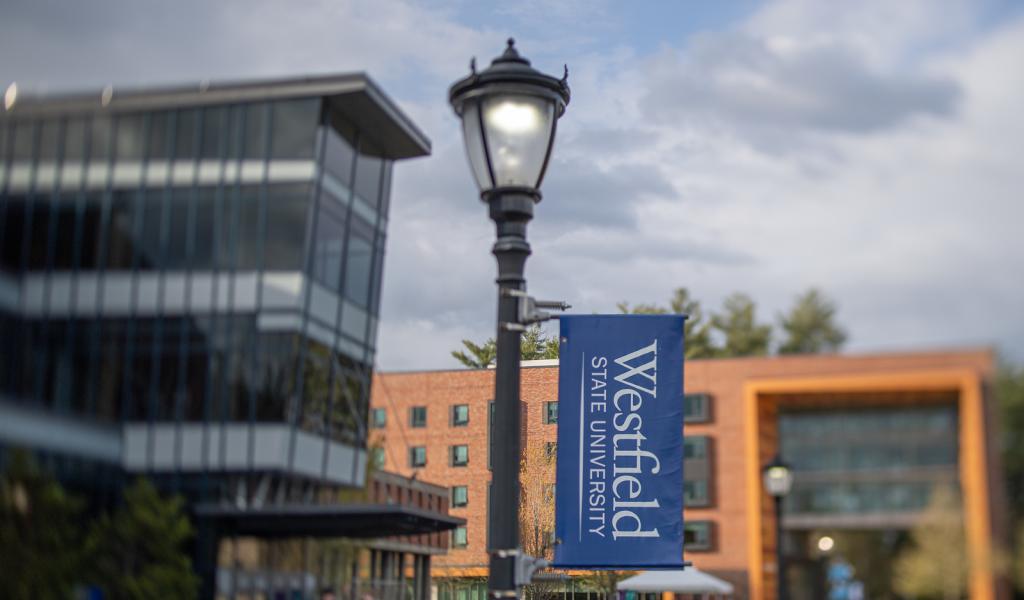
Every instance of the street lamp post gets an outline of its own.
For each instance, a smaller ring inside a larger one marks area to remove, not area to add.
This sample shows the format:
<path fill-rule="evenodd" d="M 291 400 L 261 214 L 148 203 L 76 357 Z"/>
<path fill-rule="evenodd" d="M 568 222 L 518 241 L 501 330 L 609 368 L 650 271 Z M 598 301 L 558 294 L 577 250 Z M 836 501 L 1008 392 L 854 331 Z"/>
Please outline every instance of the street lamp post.
<path fill-rule="evenodd" d="M 518 586 L 523 580 L 524 561 L 519 552 L 520 384 L 520 336 L 527 323 L 536 321 L 535 303 L 525 295 L 524 265 L 531 252 L 526 236 L 527 224 L 532 219 L 534 205 L 542 199 L 539 190 L 554 141 L 557 119 L 563 114 L 570 95 L 566 77 L 558 79 L 535 70 L 517 51 L 511 38 L 505 51 L 480 73 L 471 62 L 471 74 L 453 84 L 448 97 L 456 114 L 461 118 L 464 140 L 471 170 L 496 227 L 497 238 L 492 251 L 498 263 L 498 320 L 494 412 L 491 441 L 493 473 L 488 517 L 490 534 L 489 591 L 491 598 L 518 597 Z"/>
<path fill-rule="evenodd" d="M 783 500 L 790 492 L 793 481 L 793 475 L 789 466 L 777 455 L 763 467 L 763 483 L 766 490 L 774 499 L 776 539 L 777 600 L 787 600 L 788 596 L 786 581 L 782 536 L 783 530 L 782 526 Z"/>

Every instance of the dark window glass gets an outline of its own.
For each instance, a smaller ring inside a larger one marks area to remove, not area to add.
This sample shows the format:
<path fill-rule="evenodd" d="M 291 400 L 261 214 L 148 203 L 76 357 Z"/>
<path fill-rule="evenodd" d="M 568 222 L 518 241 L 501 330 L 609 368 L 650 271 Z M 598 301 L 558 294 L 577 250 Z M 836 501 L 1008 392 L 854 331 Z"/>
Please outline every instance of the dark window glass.
<path fill-rule="evenodd" d="M 708 482 L 703 479 L 699 480 L 694 480 L 684 481 L 684 506 L 691 507 L 696 507 L 707 506 L 709 501 L 708 492 Z"/>
<path fill-rule="evenodd" d="M 313 433 L 322 434 L 326 432 L 327 420 L 330 407 L 331 359 L 330 350 L 322 344 L 313 340 L 308 340 L 305 355 L 305 361 L 303 376 L 302 428 Z"/>
<path fill-rule="evenodd" d="M 468 445 L 454 445 L 450 447 L 451 465 L 457 467 L 467 466 L 469 461 Z"/>
<path fill-rule="evenodd" d="M 16 121 L 13 126 L 14 142 L 13 160 L 18 161 L 25 161 L 32 160 L 36 143 L 36 122 L 32 121 Z"/>
<path fill-rule="evenodd" d="M 263 159 L 267 154 L 267 131 L 269 115 L 269 105 L 265 103 L 249 104 L 246 108 L 244 151 L 244 157 L 248 159 Z"/>
<path fill-rule="evenodd" d="M 705 507 L 711 505 L 711 478 L 713 474 L 711 461 L 710 440 L 707 436 L 684 436 L 684 505 L 690 507 Z"/>
<path fill-rule="evenodd" d="M 544 423 L 549 424 L 556 424 L 558 420 L 558 401 L 547 401 L 545 404 Z"/>
<path fill-rule="evenodd" d="M 703 436 L 685 437 L 684 440 L 684 459 L 699 459 L 706 458 L 707 454 L 707 438 Z"/>
<path fill-rule="evenodd" d="M 102 321 L 100 333 L 100 356 L 98 372 L 96 379 L 98 387 L 96 415 L 104 420 L 116 421 L 120 415 L 120 406 L 121 388 L 124 378 L 122 373 L 124 366 L 124 321 L 110 319 Z"/>
<path fill-rule="evenodd" d="M 120 116 L 116 129 L 116 155 L 118 160 L 140 160 L 143 156 L 143 152 L 145 140 L 144 135 L 144 119 L 142 115 L 136 114 L 130 114 Z"/>
<path fill-rule="evenodd" d="M 169 203 L 169 217 L 165 264 L 168 269 L 182 269 L 187 268 L 189 261 L 190 228 L 189 227 L 190 210 L 194 191 L 188 188 L 174 188 Z"/>
<path fill-rule="evenodd" d="M 684 397 L 684 422 L 689 423 L 701 423 L 710 421 L 710 409 L 711 397 L 707 394 L 699 393 L 701 394 L 686 394 Z"/>
<path fill-rule="evenodd" d="M 182 413 L 185 420 L 194 422 L 204 420 L 206 413 L 206 400 L 209 389 L 208 382 L 211 376 L 211 341 L 209 333 L 208 319 L 189 319 L 186 323 L 185 331 L 187 350 L 185 372 L 185 379 L 181 392 L 183 400 Z"/>
<path fill-rule="evenodd" d="M 148 158 L 157 160 L 169 158 L 171 152 L 175 149 L 171 145 L 171 138 L 173 130 L 172 114 L 168 111 L 159 111 L 151 114 L 150 119 L 148 141 L 147 145 L 148 149 Z"/>
<path fill-rule="evenodd" d="M 142 234 L 137 245 L 139 254 L 138 259 L 138 267 L 144 270 L 157 269 L 161 267 L 162 245 L 162 226 L 165 204 L 163 191 L 150 188 L 145 196 L 143 202 L 142 214 L 143 222 Z"/>
<path fill-rule="evenodd" d="M 335 121 L 327 130 L 327 137 L 325 141 L 325 148 L 324 165 L 326 170 L 347 186 L 351 186 L 352 178 L 353 161 L 355 157 L 354 144 L 354 131 L 345 123 Z"/>
<path fill-rule="evenodd" d="M 241 157 L 244 149 L 244 139 L 245 115 L 244 106 L 233 106 L 229 108 L 228 118 L 229 122 L 229 128 L 226 133 L 227 147 L 227 157 L 233 159 Z"/>
<path fill-rule="evenodd" d="M 354 187 L 356 194 L 365 200 L 371 207 L 378 208 L 378 200 L 383 161 L 378 150 L 369 141 L 361 140 L 360 145 L 360 152 L 357 157 Z"/>
<path fill-rule="evenodd" d="M 132 268 L 135 250 L 134 238 L 136 212 L 141 208 L 141 201 L 134 192 L 116 191 L 112 199 L 110 221 L 108 228 L 107 253 L 107 262 L 106 267 L 110 269 L 128 269 Z"/>
<path fill-rule="evenodd" d="M 410 426 L 414 428 L 421 428 L 426 427 L 427 419 L 427 407 L 423 406 L 410 407 Z"/>
<path fill-rule="evenodd" d="M 61 121 L 54 119 L 46 119 L 41 122 L 41 129 L 39 141 L 39 151 L 38 153 L 40 161 L 54 161 L 60 158 L 60 149 L 61 141 L 60 136 L 62 127 Z"/>
<path fill-rule="evenodd" d="M 103 230 L 103 192 L 89 192 L 84 196 L 82 219 L 79 225 L 79 234 L 81 242 L 78 246 L 79 250 L 79 266 L 84 269 L 95 269 L 99 267 L 101 245 Z"/>
<path fill-rule="evenodd" d="M 469 421 L 469 404 L 462 404 L 460 405 L 456 405 L 452 407 L 452 425 L 459 427 L 468 425 Z"/>
<path fill-rule="evenodd" d="M 232 186 L 224 187 L 220 195 L 219 202 L 215 202 L 215 217 L 217 225 L 217 234 L 215 238 L 217 248 L 216 252 L 215 263 L 218 268 L 226 270 L 233 269 L 235 262 L 235 252 L 237 245 L 235 239 L 237 232 L 239 193 L 238 189 Z"/>
<path fill-rule="evenodd" d="M 363 381 L 355 362 L 340 353 L 334 352 L 333 357 L 334 362 L 332 406 L 330 419 L 331 423 L 330 436 L 335 440 L 347 443 L 361 443 L 359 437 L 360 423 L 364 422 L 363 417 L 365 409 L 365 403 L 363 391 Z"/>
<path fill-rule="evenodd" d="M 317 220 L 315 246 L 313 261 L 313 274 L 315 279 L 333 291 L 341 292 L 342 259 L 345 240 L 345 221 L 342 215 L 329 207 L 328 203 L 320 202 L 320 215 Z"/>
<path fill-rule="evenodd" d="M 256 420 L 261 421 L 286 421 L 287 405 L 295 389 L 295 377 L 298 355 L 298 337 L 289 333 L 263 333 L 260 346 L 259 392 L 257 396 L 257 409 Z"/>
<path fill-rule="evenodd" d="M 215 159 L 220 158 L 226 149 L 228 126 L 228 119 L 227 108 L 222 106 L 214 106 L 203 109 L 200 157 L 206 159 Z"/>
<path fill-rule="evenodd" d="M 49 237 L 49 231 L 51 216 L 51 210 L 50 203 L 46 197 L 37 194 L 34 200 L 26 204 L 25 222 L 23 228 L 24 235 L 28 235 L 28 254 L 25 258 L 28 270 L 37 270 L 46 268 L 48 249 L 47 244 Z"/>
<path fill-rule="evenodd" d="M 360 306 L 367 307 L 369 300 L 369 292 L 371 277 L 371 267 L 373 263 L 372 248 L 372 228 L 358 217 L 354 217 L 350 228 L 345 263 L 345 296 Z"/>
<path fill-rule="evenodd" d="M 410 448 L 410 467 L 422 467 L 426 465 L 426 448 L 423 446 L 415 446 Z"/>
<path fill-rule="evenodd" d="M 314 156 L 315 134 L 319 118 L 320 100 L 315 98 L 313 99 L 291 100 L 276 102 L 272 105 L 272 125 L 271 158 L 278 159 L 307 159 Z"/>
<path fill-rule="evenodd" d="M 195 270 L 205 270 L 213 268 L 214 262 L 214 247 L 219 215 L 217 210 L 219 193 L 215 188 L 208 187 L 200 189 L 193 208 L 194 214 L 194 244 L 191 265 Z"/>
<path fill-rule="evenodd" d="M 11 272 L 19 272 L 21 268 L 21 251 L 24 233 L 23 226 L 27 205 L 25 196 L 10 193 L 6 198 L 6 213 L 4 214 L 5 224 L 2 238 L 0 238 L 0 267 Z"/>
<path fill-rule="evenodd" d="M 371 424 L 373 428 L 386 428 L 386 409 L 382 408 L 373 408 L 371 414 Z"/>
<path fill-rule="evenodd" d="M 240 187 L 237 208 L 237 218 L 238 226 L 236 238 L 237 265 L 239 269 L 248 270 L 254 270 L 262 268 L 261 242 L 259 196 L 259 185 L 246 185 Z"/>
<path fill-rule="evenodd" d="M 174 418 L 177 392 L 179 365 L 181 361 L 180 346 L 180 329 L 177 319 L 165 319 L 160 325 L 159 345 L 153 357 L 153 367 L 154 373 L 150 383 L 153 388 L 154 401 L 156 412 L 153 418 L 166 421 Z"/>
<path fill-rule="evenodd" d="M 64 159 L 79 161 L 83 159 L 85 155 L 86 145 L 86 129 L 87 121 L 81 118 L 69 118 L 66 123 L 64 149 Z"/>
<path fill-rule="evenodd" d="M 196 147 L 199 136 L 199 109 L 183 109 L 178 111 L 176 118 L 175 130 L 174 153 L 174 157 L 179 160 L 195 158 L 197 151 Z"/>
<path fill-rule="evenodd" d="M 265 250 L 266 270 L 301 270 L 303 259 L 303 241 L 305 237 L 306 211 L 309 204 L 309 190 L 306 185 L 281 184 L 269 186 L 267 204 L 267 233 Z"/>
<path fill-rule="evenodd" d="M 249 392 L 252 377 L 251 364 L 249 358 L 254 343 L 252 339 L 254 325 L 249 317 L 236 315 L 225 319 L 228 329 L 226 333 L 225 368 L 224 376 L 229 413 L 228 418 L 235 421 L 248 421 L 250 414 L 250 396 Z"/>
<path fill-rule="evenodd" d="M 73 268 L 76 255 L 81 244 L 77 234 L 76 219 L 78 212 L 75 194 L 62 194 L 58 201 L 52 209 L 51 217 L 55 218 L 54 245 L 52 260 L 52 267 L 57 270 L 67 270 Z"/>
<path fill-rule="evenodd" d="M 453 486 L 451 489 L 451 506 L 455 508 L 464 507 L 468 505 L 468 490 L 467 486 Z"/>
<path fill-rule="evenodd" d="M 713 549 L 713 540 L 712 533 L 713 523 L 709 521 L 688 521 L 684 523 L 684 545 L 685 551 L 708 551 Z"/>
<path fill-rule="evenodd" d="M 91 164 L 105 163 L 111 155 L 111 147 L 114 139 L 113 122 L 110 116 L 105 115 L 94 117 L 92 121 L 89 138 L 89 158 Z"/>

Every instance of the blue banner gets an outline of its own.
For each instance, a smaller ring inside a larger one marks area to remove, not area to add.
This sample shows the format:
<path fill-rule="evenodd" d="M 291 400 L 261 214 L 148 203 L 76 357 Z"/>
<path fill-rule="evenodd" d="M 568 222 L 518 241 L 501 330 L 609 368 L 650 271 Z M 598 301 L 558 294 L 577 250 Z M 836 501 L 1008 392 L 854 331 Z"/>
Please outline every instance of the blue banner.
<path fill-rule="evenodd" d="M 565 568 L 610 569 L 683 568 L 683 443 L 683 357 L 684 315 L 622 315 L 588 316 L 561 316 L 561 331 L 556 496 L 556 538 L 554 566 Z"/>

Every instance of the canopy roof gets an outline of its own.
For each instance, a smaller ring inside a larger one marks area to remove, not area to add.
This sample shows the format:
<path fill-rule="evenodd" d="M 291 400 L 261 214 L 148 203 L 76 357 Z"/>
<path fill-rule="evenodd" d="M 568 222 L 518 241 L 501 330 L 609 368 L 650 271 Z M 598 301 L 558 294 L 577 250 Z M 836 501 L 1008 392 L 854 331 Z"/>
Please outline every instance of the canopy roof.
<path fill-rule="evenodd" d="M 688 567 L 684 570 L 672 570 L 644 571 L 637 575 L 621 581 L 617 584 L 617 589 L 621 591 L 652 592 L 668 592 L 692 594 L 732 594 L 733 586 L 727 582 L 710 575 L 692 567 Z"/>
<path fill-rule="evenodd" d="M 464 519 L 437 512 L 402 505 L 370 504 L 299 505 L 290 504 L 248 509 L 214 504 L 199 504 L 195 511 L 198 517 L 217 520 L 222 527 L 233 533 L 269 538 L 296 537 L 334 537 L 373 538 L 400 535 L 411 535 L 447 531 L 465 523 Z"/>

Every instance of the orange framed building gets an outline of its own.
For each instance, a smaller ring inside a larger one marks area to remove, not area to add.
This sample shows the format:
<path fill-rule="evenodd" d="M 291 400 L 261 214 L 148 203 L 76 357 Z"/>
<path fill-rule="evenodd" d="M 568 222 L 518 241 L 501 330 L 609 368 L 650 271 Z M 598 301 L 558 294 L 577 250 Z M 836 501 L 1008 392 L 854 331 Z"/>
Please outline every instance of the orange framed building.
<path fill-rule="evenodd" d="M 886 539 L 904 539 L 937 485 L 953 484 L 961 495 L 970 565 L 969 598 L 987 600 L 1004 597 L 1005 590 L 987 566 L 1002 531 L 1004 511 L 989 392 L 996 359 L 989 349 L 958 351 L 692 360 L 684 368 L 685 412 L 687 558 L 700 568 L 732 582 L 739 598 L 774 600 L 777 573 L 774 511 L 761 485 L 761 467 L 778 452 L 795 467 L 795 484 L 783 518 L 790 589 L 809 588 L 818 564 L 806 551 L 809 539 L 821 532 L 888 532 Z M 378 445 L 375 456 L 387 470 L 418 476 L 451 488 L 451 514 L 467 519 L 467 525 L 453 534 L 451 551 L 432 565 L 437 580 L 486 577 L 486 508 L 490 476 L 488 445 L 489 404 L 494 394 L 492 369 L 377 373 L 371 398 L 371 426 Z M 558 361 L 524 362 L 522 385 L 525 444 L 556 444 Z"/>

